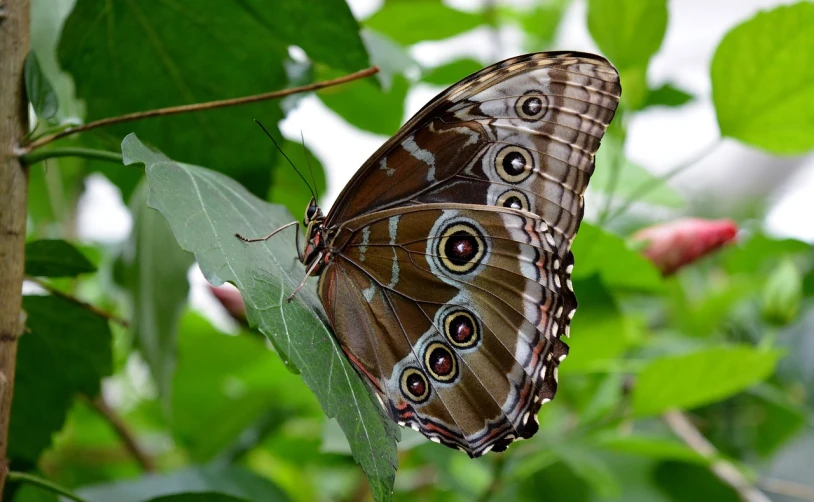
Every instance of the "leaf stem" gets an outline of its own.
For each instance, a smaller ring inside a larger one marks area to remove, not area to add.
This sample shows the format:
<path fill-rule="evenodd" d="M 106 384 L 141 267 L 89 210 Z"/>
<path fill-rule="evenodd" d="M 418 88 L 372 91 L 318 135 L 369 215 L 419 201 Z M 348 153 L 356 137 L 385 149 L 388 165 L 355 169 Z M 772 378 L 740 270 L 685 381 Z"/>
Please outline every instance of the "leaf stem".
<path fill-rule="evenodd" d="M 69 490 L 49 480 L 31 474 L 14 471 L 10 471 L 7 478 L 11 481 L 15 481 L 36 486 L 42 489 L 68 498 L 77 502 L 86 502 L 85 500 Z"/>
<path fill-rule="evenodd" d="M 164 116 L 236 106 L 289 96 L 289 95 L 317 90 L 342 84 L 367 77 L 376 74 L 380 70 L 376 65 L 338 78 L 287 89 L 260 94 L 235 98 L 156 109 L 101 119 L 84 125 L 69 128 L 59 132 L 38 139 L 22 147 L 20 153 L 25 154 L 59 139 L 74 134 L 87 131 L 101 127 L 159 116 Z"/>
<path fill-rule="evenodd" d="M 677 175 L 691 167 L 710 154 L 721 144 L 721 138 L 719 138 L 703 149 L 689 160 L 674 167 L 661 176 L 641 184 L 637 189 L 633 191 L 629 198 L 606 218 L 604 223 L 608 223 L 615 218 L 627 212 L 632 205 L 653 190 L 658 188 Z"/>
<path fill-rule="evenodd" d="M 154 459 L 141 447 L 134 434 L 122 418 L 106 403 L 101 395 L 93 399 L 83 396 L 87 401 L 113 428 L 121 440 L 127 450 L 139 464 L 145 472 L 151 473 L 156 472 L 156 467 Z"/>
<path fill-rule="evenodd" d="M 767 496 L 750 482 L 738 468 L 730 461 L 723 459 L 715 447 L 706 439 L 685 414 L 679 411 L 670 411 L 663 416 L 664 421 L 681 440 L 704 458 L 710 460 L 710 469 L 719 479 L 734 489 L 744 502 L 772 502 Z"/>
<path fill-rule="evenodd" d="M 21 156 L 20 160 L 23 165 L 32 165 L 50 158 L 54 158 L 70 156 L 101 160 L 121 164 L 122 162 L 122 157 L 120 153 L 88 148 L 72 148 L 57 148 L 45 150 L 38 150 L 30 152 Z"/>
<path fill-rule="evenodd" d="M 103 310 L 88 303 L 84 302 L 73 296 L 63 292 L 55 288 L 46 282 L 40 279 L 32 277 L 26 277 L 25 279 L 34 283 L 46 290 L 49 293 L 69 301 L 99 316 L 114 322 L 126 328 L 129 328 L 129 321 L 117 316 L 114 314 Z"/>

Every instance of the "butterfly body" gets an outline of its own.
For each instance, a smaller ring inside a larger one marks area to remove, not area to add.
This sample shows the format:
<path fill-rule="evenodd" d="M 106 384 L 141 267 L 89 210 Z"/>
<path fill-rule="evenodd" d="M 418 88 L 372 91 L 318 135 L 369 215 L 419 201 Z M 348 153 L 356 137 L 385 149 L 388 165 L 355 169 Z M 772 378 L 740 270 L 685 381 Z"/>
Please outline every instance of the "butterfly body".
<path fill-rule="evenodd" d="M 350 361 L 370 385 L 385 410 L 397 423 L 416 429 L 435 441 L 476 456 L 505 449 L 513 440 L 531 437 L 538 430 L 537 412 L 557 391 L 557 367 L 569 351 L 561 336 L 566 335 L 577 305 L 570 278 L 573 261 L 570 246 L 583 214 L 583 194 L 594 167 L 593 158 L 603 134 L 615 112 L 621 90 L 616 70 L 601 57 L 579 53 L 536 53 L 506 60 L 464 79 L 431 101 L 365 163 L 346 187 L 329 213 L 324 217 L 313 199 L 306 210 L 307 245 L 302 258 L 310 275 L 319 275 L 319 294 L 336 337 Z"/>

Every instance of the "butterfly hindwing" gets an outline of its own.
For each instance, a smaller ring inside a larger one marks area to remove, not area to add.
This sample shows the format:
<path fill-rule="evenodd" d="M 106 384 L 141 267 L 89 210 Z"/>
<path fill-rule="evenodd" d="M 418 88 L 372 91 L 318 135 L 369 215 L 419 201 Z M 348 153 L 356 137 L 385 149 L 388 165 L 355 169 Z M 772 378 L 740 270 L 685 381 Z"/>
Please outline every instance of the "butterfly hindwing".
<path fill-rule="evenodd" d="M 553 398 L 556 387 L 556 368 L 568 349 L 559 339 L 566 332 L 576 304 L 565 262 L 559 258 L 546 222 L 531 213 L 472 205 L 428 204 L 374 213 L 342 228 L 341 249 L 320 284 L 320 292 L 341 344 L 371 382 L 395 420 L 417 426 L 424 434 L 476 456 L 491 449 L 503 449 L 512 439 L 530 437 L 537 429 L 536 414 L 542 403 Z M 417 396 L 404 389 L 404 379 L 409 376 L 422 382 L 425 391 Z M 427 407 L 446 410 L 442 417 L 438 412 L 429 413 Z"/>

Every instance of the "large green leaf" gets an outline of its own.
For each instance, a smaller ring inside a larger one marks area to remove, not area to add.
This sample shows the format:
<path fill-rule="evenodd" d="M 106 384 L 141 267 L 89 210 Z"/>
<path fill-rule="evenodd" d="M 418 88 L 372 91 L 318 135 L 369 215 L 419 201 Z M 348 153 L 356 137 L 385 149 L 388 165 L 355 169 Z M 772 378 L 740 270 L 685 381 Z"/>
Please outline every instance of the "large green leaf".
<path fill-rule="evenodd" d="M 657 291 L 662 289 L 661 277 L 656 268 L 636 251 L 628 247 L 624 239 L 603 230 L 596 226 L 583 222 L 572 248 L 575 258 L 573 273 L 574 279 L 586 278 L 598 273 L 605 285 L 611 288 L 618 288 L 651 291 Z"/>
<path fill-rule="evenodd" d="M 9 457 L 35 462 L 42 451 L 51 444 L 51 435 L 61 429 L 74 396 L 78 393 L 93 397 L 100 391 L 100 379 L 112 373 L 111 331 L 106 320 L 74 303 L 57 296 L 27 296 L 22 303 L 27 315 L 27 331 L 19 342 L 15 380 L 15 392 L 10 427 Z"/>
<path fill-rule="evenodd" d="M 588 27 L 593 38 L 599 47 L 612 63 L 621 70 L 631 68 L 646 68 L 650 58 L 656 53 L 661 45 L 667 26 L 668 13 L 666 0 L 588 0 Z"/>
<path fill-rule="evenodd" d="M 60 64 L 74 76 L 77 96 L 86 101 L 88 120 L 162 107 L 250 95 L 285 88 L 287 79 L 283 64 L 288 57 L 287 48 L 292 45 L 300 46 L 316 61 L 345 72 L 367 66 L 367 57 L 358 33 L 358 26 L 342 0 L 326 0 L 315 4 L 303 2 L 265 2 L 258 0 L 225 3 L 219 0 L 184 0 L 169 2 L 158 0 L 126 0 L 104 3 L 93 0 L 79 0 L 64 27 L 59 48 Z M 261 119 L 277 135 L 275 123 L 282 118 L 278 102 L 265 102 L 243 106 L 146 120 L 107 128 L 105 146 L 117 148 L 121 138 L 133 130 L 146 140 L 162 142 L 174 157 L 214 167 L 233 176 L 258 195 L 266 196 L 270 181 L 268 160 L 277 154 L 273 146 L 266 140 L 251 119 Z M 123 191 L 132 189 L 130 178 Z"/>
<path fill-rule="evenodd" d="M 205 320 L 196 315 L 189 313 L 183 317 L 179 329 L 178 349 L 181 354 L 173 381 L 172 404 L 172 428 L 176 437 L 184 444 L 194 460 L 207 461 L 234 441 L 245 430 L 261 417 L 271 414 L 277 425 L 295 413 L 301 417 L 306 413 L 320 413 L 319 407 L 300 379 L 286 369 L 275 354 L 269 350 L 261 336 L 245 334 L 238 336 L 228 336 L 218 332 Z"/>
<path fill-rule="evenodd" d="M 794 5 L 778 7 L 770 11 L 760 13 L 728 32 L 717 48 L 711 65 L 712 93 L 721 134 L 776 153 L 786 154 L 801 153 L 814 148 L 814 29 L 814 2 L 800 2 Z"/>
<path fill-rule="evenodd" d="M 485 22 L 486 18 L 481 14 L 463 12 L 447 6 L 436 0 L 416 0 L 408 2 L 389 2 L 372 16 L 364 22 L 366 26 L 386 35 L 401 44 L 408 45 L 423 41 L 445 39 L 472 29 Z"/>
<path fill-rule="evenodd" d="M 158 389 L 165 411 L 169 411 L 170 393 L 176 358 L 176 338 L 179 319 L 187 302 L 189 291 L 187 273 L 194 260 L 192 255 L 179 247 L 165 219 L 147 206 L 147 186 L 145 181 L 134 193 L 130 205 L 134 220 L 132 233 L 117 263 L 117 279 L 129 293 L 132 310 L 130 327 L 133 334 L 135 343 L 148 366 Z"/>
<path fill-rule="evenodd" d="M 211 465 L 190 468 L 166 474 L 144 476 L 136 480 L 124 481 L 86 487 L 77 491 L 88 502 L 141 502 L 159 497 L 163 500 L 178 500 L 224 502 L 238 499 L 256 501 L 286 501 L 290 498 L 270 481 L 238 466 L 226 466 Z M 217 492 L 221 498 L 213 498 L 212 492 Z"/>
<path fill-rule="evenodd" d="M 272 228 L 290 222 L 292 218 L 281 206 L 274 206 L 252 196 L 241 186 L 229 178 L 204 168 L 173 162 L 162 154 L 148 149 L 132 134 L 121 143 L 126 164 L 145 163 L 150 188 L 149 205 L 160 211 L 169 222 L 181 247 L 194 253 L 202 271 L 209 281 L 217 285 L 227 281 L 235 284 L 241 291 L 247 310 L 248 321 L 267 335 L 286 361 L 299 369 L 305 382 L 314 392 L 328 415 L 336 417 L 348 438 L 354 455 L 368 476 L 372 491 L 377 500 L 390 499 L 396 464 L 395 443 L 398 432 L 394 425 L 383 413 L 358 375 L 352 368 L 324 323 L 317 299 L 311 286 L 302 290 L 290 304 L 285 300 L 304 275 L 303 268 L 297 260 L 290 233 L 280 235 L 266 243 L 247 244 L 236 239 L 235 232 L 250 236 L 264 235 Z"/>
<path fill-rule="evenodd" d="M 674 408 L 692 408 L 729 397 L 765 379 L 773 372 L 777 362 L 781 356 L 781 352 L 760 350 L 746 346 L 708 348 L 685 355 L 663 357 L 650 361 L 638 376 L 633 394 L 633 410 L 638 415 L 647 415 L 658 414 Z"/>
<path fill-rule="evenodd" d="M 64 240 L 38 240 L 26 243 L 25 250 L 25 273 L 29 276 L 62 277 L 72 277 L 84 273 L 96 272 L 96 267 L 79 250 Z"/>

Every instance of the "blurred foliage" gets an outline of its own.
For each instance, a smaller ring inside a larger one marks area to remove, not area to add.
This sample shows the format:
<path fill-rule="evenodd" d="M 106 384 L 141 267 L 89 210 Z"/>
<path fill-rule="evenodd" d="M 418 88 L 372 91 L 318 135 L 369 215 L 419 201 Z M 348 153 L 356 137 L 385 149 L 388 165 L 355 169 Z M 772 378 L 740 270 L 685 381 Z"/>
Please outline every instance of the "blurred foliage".
<path fill-rule="evenodd" d="M 588 198 L 604 205 L 595 221 L 584 222 L 574 245 L 574 286 L 580 301 L 556 400 L 540 411 L 541 432 L 505 452 L 472 460 L 389 422 L 330 335 L 311 283 L 290 305 L 284 300 L 303 275 L 293 247 L 293 229 L 266 245 L 244 246 L 233 235 L 259 236 L 300 216 L 312 192 L 251 120 L 258 119 L 279 139 L 278 123 L 300 98 L 145 120 L 61 140 L 44 148 L 89 147 L 124 153 L 125 166 L 77 156 L 55 158 L 31 167 L 26 272 L 51 290 L 26 296 L 27 333 L 20 340 L 10 438 L 11 469 L 66 487 L 86 501 L 141 501 L 380 500 L 442 500 L 705 501 L 736 500 L 738 495 L 709 469 L 713 460 L 728 459 L 747 479 L 768 492 L 779 480 L 811 495 L 814 435 L 814 248 L 805 242 L 774 238 L 759 231 L 762 221 L 742 221 L 739 242 L 671 277 L 663 277 L 628 238 L 641 224 L 625 210 L 632 201 L 652 210 L 654 221 L 692 213 L 684 197 L 646 169 L 624 157 L 629 118 L 652 107 L 681 107 L 697 97 L 670 83 L 651 86 L 646 74 L 670 24 L 666 0 L 588 0 L 585 23 L 598 48 L 620 69 L 624 91 L 618 116 L 603 142 Z M 516 30 L 529 51 L 553 49 L 560 21 L 571 6 L 569 0 L 539 0 L 523 8 L 491 4 L 464 12 L 437 0 L 389 0 L 366 19 L 355 20 L 343 0 L 261 2 L 32 0 L 32 51 L 24 76 L 37 123 L 31 137 L 52 133 L 72 123 L 160 107 L 255 94 L 338 76 L 376 63 L 382 70 L 378 77 L 320 91 L 315 96 L 349 124 L 364 131 L 390 136 L 404 120 L 408 93 L 418 86 L 448 86 L 491 62 L 468 53 L 427 68 L 417 63 L 410 50 L 473 31 Z M 713 101 L 721 135 L 779 155 L 814 149 L 812 3 L 801 2 L 760 13 L 730 29 L 716 49 L 710 71 Z M 89 175 L 101 172 L 120 190 L 134 223 L 126 243 L 76 242 L 78 204 Z M 246 302 L 250 329 L 190 308 L 188 274 L 193 257 L 210 283 L 236 282 Z M 319 195 L 326 191 L 323 165 L 297 137 L 279 143 Z M 659 415 L 671 409 L 684 412 L 719 453 L 707 459 L 670 429 Z M 10 481 L 6 495 L 13 502 L 57 501 L 42 483 Z"/>

